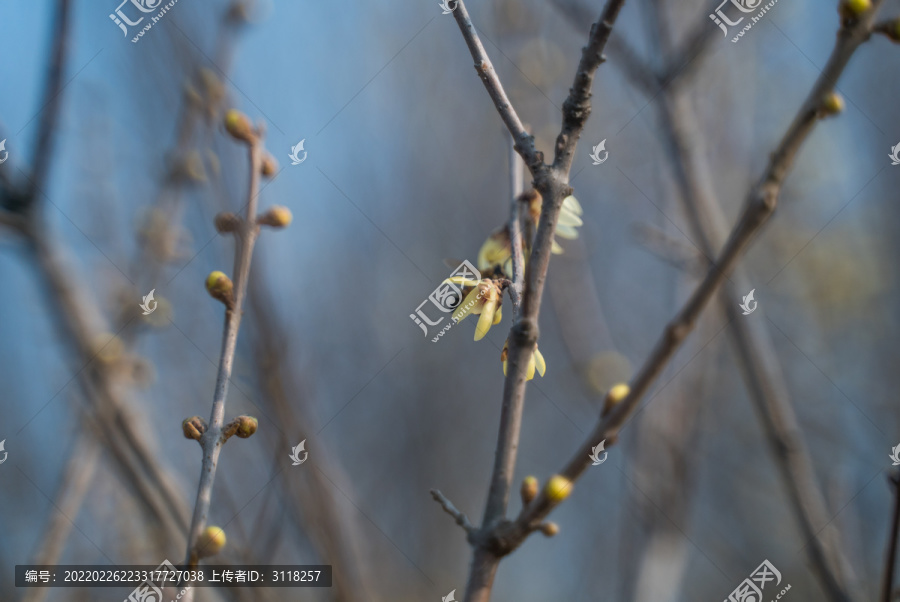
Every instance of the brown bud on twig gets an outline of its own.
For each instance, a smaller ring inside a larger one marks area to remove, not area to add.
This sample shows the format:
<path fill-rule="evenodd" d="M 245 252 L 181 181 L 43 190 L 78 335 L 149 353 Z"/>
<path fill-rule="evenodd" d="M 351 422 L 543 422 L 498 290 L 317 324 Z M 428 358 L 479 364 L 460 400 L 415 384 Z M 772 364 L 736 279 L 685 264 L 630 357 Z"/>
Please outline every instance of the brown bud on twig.
<path fill-rule="evenodd" d="M 292 213 L 288 208 L 281 206 L 273 206 L 266 212 L 257 217 L 257 223 L 275 228 L 283 228 L 289 225 L 292 221 Z"/>
<path fill-rule="evenodd" d="M 254 130 L 250 120 L 245 114 L 235 109 L 231 109 L 226 112 L 224 120 L 225 129 L 236 139 L 249 143 L 253 142 L 255 138 Z"/>
<path fill-rule="evenodd" d="M 230 278 L 221 271 L 212 271 L 209 275 L 206 281 L 206 287 L 210 295 L 224 303 L 229 310 L 233 307 L 234 303 L 233 292 L 233 284 Z"/>
<path fill-rule="evenodd" d="M 547 522 L 541 524 L 539 528 L 542 533 L 547 537 L 552 537 L 558 534 L 560 529 L 556 523 L 552 522 Z"/>
<path fill-rule="evenodd" d="M 234 232 L 238 230 L 241 222 L 241 218 L 232 212 L 222 212 L 217 214 L 214 221 L 215 228 L 220 233 L 227 233 Z"/>
<path fill-rule="evenodd" d="M 253 435 L 258 430 L 258 420 L 254 417 L 245 415 L 241 415 L 232 420 L 223 430 L 223 437 L 225 441 L 232 436 L 236 435 L 240 438 L 247 438 Z"/>
<path fill-rule="evenodd" d="M 200 416 L 194 416 L 184 420 L 182 425 L 185 438 L 192 439 L 199 441 L 202 435 L 207 429 L 207 424 Z"/>
<path fill-rule="evenodd" d="M 524 506 L 525 505 L 529 504 L 537 495 L 539 488 L 539 483 L 536 477 L 528 475 L 523 480 L 520 489 L 520 495 Z"/>
<path fill-rule="evenodd" d="M 262 160 L 261 172 L 263 176 L 271 178 L 273 176 L 274 176 L 278 169 L 278 162 L 271 153 L 265 153 Z"/>

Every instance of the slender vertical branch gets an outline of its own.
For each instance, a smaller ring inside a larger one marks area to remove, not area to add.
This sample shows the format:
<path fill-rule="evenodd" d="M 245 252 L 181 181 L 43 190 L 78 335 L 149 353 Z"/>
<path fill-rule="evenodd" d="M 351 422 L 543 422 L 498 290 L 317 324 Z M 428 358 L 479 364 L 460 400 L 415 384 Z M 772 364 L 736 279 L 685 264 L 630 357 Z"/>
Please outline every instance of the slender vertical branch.
<path fill-rule="evenodd" d="M 512 281 L 509 289 L 515 317 L 519 313 L 523 288 L 525 263 L 522 242 L 523 238 L 522 227 L 522 202 L 521 197 L 523 185 L 523 175 L 522 164 L 515 148 L 515 141 L 511 140 L 509 158 L 510 178 L 510 192 L 511 200 L 508 227 L 509 238 L 511 247 Z"/>
<path fill-rule="evenodd" d="M 891 602 L 892 598 L 894 577 L 898 543 L 898 534 L 900 534 L 900 472 L 894 471 L 889 477 L 889 481 L 892 487 L 894 501 L 891 524 L 891 528 L 888 539 L 883 580 L 882 585 L 881 602 Z"/>
<path fill-rule="evenodd" d="M 273 225 L 272 210 L 265 216 L 256 216 L 260 176 L 263 170 L 262 132 L 254 129 L 246 117 L 236 111 L 229 111 L 226 117 L 226 129 L 237 139 L 246 143 L 250 168 L 249 189 L 247 195 L 246 214 L 243 220 L 232 214 L 218 216 L 215 223 L 221 232 L 232 232 L 235 236 L 234 281 L 224 286 L 213 281 L 214 272 L 206 282 L 209 293 L 226 304 L 225 321 L 216 385 L 208 424 L 201 433 L 195 430 L 192 436 L 186 429 L 185 435 L 198 440 L 203 451 L 203 460 L 188 540 L 185 564 L 192 567 L 196 566 L 200 557 L 197 542 L 206 526 L 219 457 L 224 443 L 236 430 L 235 421 L 225 426 L 225 404 L 241 322 L 254 247 L 261 223 Z M 279 225 L 283 226 L 290 222 L 290 213 L 284 210 Z M 219 282 L 228 280 L 222 273 Z"/>
<path fill-rule="evenodd" d="M 508 338 L 507 375 L 504 385 L 499 430 L 493 470 L 481 529 L 470 536 L 474 548 L 469 578 L 464 598 L 465 602 L 485 602 L 489 600 L 493 581 L 500 559 L 512 550 L 497 533 L 505 523 L 519 440 L 526 384 L 526 370 L 538 339 L 538 319 L 554 234 L 563 200 L 571 191 L 568 178 L 577 141 L 591 111 L 591 88 L 595 71 L 604 60 L 602 53 L 624 0 L 609 0 L 598 22 L 592 27 L 587 45 L 584 49 L 569 96 L 564 104 L 562 130 L 557 140 L 555 161 L 552 166 L 544 164 L 544 154 L 535 150 L 533 137 L 528 134 L 506 94 L 467 11 L 463 0 L 458 0 L 454 16 L 475 63 L 475 68 L 515 142 L 516 151 L 521 155 L 534 178 L 534 187 L 541 195 L 543 201 L 540 219 L 529 261 L 524 271 L 524 286 L 520 305 Z"/>

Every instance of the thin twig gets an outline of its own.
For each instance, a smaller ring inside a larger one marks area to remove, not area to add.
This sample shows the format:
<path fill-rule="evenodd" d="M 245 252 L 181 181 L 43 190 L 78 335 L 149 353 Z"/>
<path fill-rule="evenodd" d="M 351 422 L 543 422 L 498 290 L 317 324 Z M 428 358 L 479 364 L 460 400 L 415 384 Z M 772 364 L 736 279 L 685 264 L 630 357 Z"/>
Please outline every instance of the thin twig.
<path fill-rule="evenodd" d="M 259 136 L 254 136 L 248 143 L 248 150 L 250 170 L 250 180 L 246 215 L 237 232 L 234 272 L 234 304 L 226 309 L 224 330 L 217 377 L 209 424 L 200 441 L 203 453 L 201 475 L 188 540 L 185 564 L 195 568 L 199 559 L 197 553 L 196 544 L 207 522 L 218 458 L 225 440 L 223 433 L 225 402 L 231 375 L 252 257 L 253 248 L 259 231 L 256 216 L 262 156 L 261 141 Z"/>
<path fill-rule="evenodd" d="M 445 512 L 454 518 L 456 523 L 468 533 L 476 531 L 476 529 L 465 514 L 456 508 L 451 501 L 438 490 L 432 488 L 430 492 L 434 500 L 439 503 Z"/>
<path fill-rule="evenodd" d="M 454 15 L 475 63 L 475 68 L 504 123 L 507 127 L 515 142 L 515 147 L 532 171 L 543 162 L 543 155 L 535 150 L 533 135 L 529 135 L 508 97 L 487 54 L 462 0 L 458 0 Z"/>
<path fill-rule="evenodd" d="M 511 248 L 512 280 L 509 290 L 510 297 L 513 305 L 514 317 L 518 315 L 520 308 L 522 294 L 524 286 L 524 275 L 525 263 L 522 242 L 522 202 L 519 197 L 522 193 L 523 183 L 522 163 L 515 149 L 515 141 L 511 140 L 509 157 L 511 202 L 508 229 Z"/>

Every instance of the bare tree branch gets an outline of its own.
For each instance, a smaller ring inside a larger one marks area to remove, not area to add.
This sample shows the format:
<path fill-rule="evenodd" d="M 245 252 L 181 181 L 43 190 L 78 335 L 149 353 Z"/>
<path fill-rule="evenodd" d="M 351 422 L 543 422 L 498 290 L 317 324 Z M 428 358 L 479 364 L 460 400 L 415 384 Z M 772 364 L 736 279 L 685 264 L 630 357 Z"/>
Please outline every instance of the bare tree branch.
<path fill-rule="evenodd" d="M 495 106 L 513 138 L 517 152 L 519 152 L 533 173 L 538 166 L 543 165 L 543 155 L 535 150 L 533 135 L 529 135 L 509 99 L 487 54 L 462 0 L 459 0 L 456 8 L 453 13 L 475 63 L 475 68 Z"/>
<path fill-rule="evenodd" d="M 240 221 L 235 232 L 236 246 L 234 268 L 233 298 L 226 305 L 224 330 L 218 370 L 209 424 L 199 440 L 203 453 L 200 481 L 189 533 L 185 564 L 194 568 L 199 561 L 197 543 L 207 523 L 218 458 L 227 437 L 224 426 L 225 402 L 232 371 L 237 340 L 247 288 L 253 250 L 260 228 L 256 215 L 260 176 L 262 168 L 262 149 L 261 134 L 255 131 L 246 138 L 250 171 L 249 187 L 245 218 Z"/>
<path fill-rule="evenodd" d="M 592 447 L 602 440 L 613 440 L 664 367 L 693 328 L 701 312 L 731 272 L 759 229 L 775 211 L 781 186 L 801 147 L 822 115 L 823 104 L 858 47 L 869 38 L 872 17 L 876 11 L 872 10 L 862 20 L 846 22 L 839 31 L 834 49 L 819 78 L 773 154 L 763 175 L 747 196 L 743 212 L 714 264 L 687 302 L 667 326 L 650 355 L 632 381 L 629 394 L 605 417 L 601 419 L 591 434 L 580 446 L 559 474 L 574 482 L 590 464 L 588 458 Z M 508 547 L 514 549 L 534 530 L 560 501 L 551 499 L 545 490 L 525 508 L 515 522 L 507 526 L 502 535 Z M 883 0 L 875 0 L 874 9 L 878 8 Z"/>
<path fill-rule="evenodd" d="M 478 72 L 502 119 L 516 142 L 516 148 L 534 177 L 534 186 L 543 199 L 540 219 L 529 261 L 525 269 L 522 302 L 508 338 L 507 375 L 504 385 L 499 432 L 492 476 L 481 529 L 469 539 L 475 547 L 464 602 L 487 602 L 490 598 L 493 579 L 501 558 L 513 550 L 498 534 L 504 523 L 512 482 L 520 433 L 528 363 L 535 350 L 539 332 L 538 319 L 555 230 L 563 200 L 572 192 L 567 180 L 579 136 L 591 111 L 591 89 L 595 71 L 604 60 L 602 53 L 624 0 L 609 0 L 599 20 L 591 29 L 588 44 L 583 50 L 572 88 L 563 106 L 563 125 L 556 143 L 555 159 L 552 166 L 544 164 L 543 153 L 534 149 L 533 139 L 526 131 L 503 89 L 462 0 L 458 0 L 454 15 L 473 58 Z"/>

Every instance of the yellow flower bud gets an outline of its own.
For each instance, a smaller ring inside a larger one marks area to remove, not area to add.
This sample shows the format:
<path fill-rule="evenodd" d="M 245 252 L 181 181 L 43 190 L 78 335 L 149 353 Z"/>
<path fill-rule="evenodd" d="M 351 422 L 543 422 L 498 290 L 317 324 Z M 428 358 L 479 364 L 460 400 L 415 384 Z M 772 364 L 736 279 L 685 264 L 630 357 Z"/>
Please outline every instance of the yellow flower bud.
<path fill-rule="evenodd" d="M 199 441 L 202 435 L 206 430 L 207 426 L 204 420 L 198 416 L 194 416 L 184 420 L 182 425 L 185 438 L 197 440 Z"/>
<path fill-rule="evenodd" d="M 824 116 L 835 115 L 843 111 L 844 107 L 844 101 L 840 94 L 834 92 L 830 92 L 822 99 L 822 112 Z"/>
<path fill-rule="evenodd" d="M 199 537 L 195 548 L 199 558 L 212 556 L 218 553 L 226 544 L 226 536 L 224 532 L 220 527 L 214 526 L 208 526 Z"/>
<path fill-rule="evenodd" d="M 569 479 L 560 475 L 554 475 L 546 484 L 544 491 L 550 501 L 554 503 L 558 503 L 566 499 L 571 492 L 573 484 Z"/>
<path fill-rule="evenodd" d="M 601 416 L 606 416 L 618 404 L 627 397 L 630 392 L 630 387 L 624 383 L 620 383 L 613 386 L 607 394 L 605 398 Z"/>
<path fill-rule="evenodd" d="M 560 529 L 556 523 L 552 522 L 548 522 L 540 525 L 539 530 L 547 537 L 552 537 L 558 534 Z"/>
<path fill-rule="evenodd" d="M 258 430 L 258 421 L 255 417 L 243 415 L 237 418 L 238 426 L 237 430 L 235 434 L 240 438 L 247 438 L 253 435 Z"/>
<path fill-rule="evenodd" d="M 856 18 L 872 8 L 871 0 L 843 0 L 840 5 L 839 11 L 844 18 Z"/>
<path fill-rule="evenodd" d="M 221 271 L 212 271 L 209 275 L 206 281 L 206 288 L 211 296 L 223 302 L 229 309 L 233 303 L 233 284 L 230 278 Z"/>
<path fill-rule="evenodd" d="M 254 134 L 253 127 L 248 117 L 241 112 L 235 109 L 231 109 L 226 112 L 224 120 L 225 129 L 236 139 L 250 143 L 254 140 Z"/>
<path fill-rule="evenodd" d="M 537 495 L 539 487 L 539 483 L 536 477 L 532 476 L 526 476 L 523 480 L 521 485 L 520 492 L 521 498 L 524 505 L 529 504 Z"/>
<path fill-rule="evenodd" d="M 283 228 L 288 226 L 292 221 L 292 214 L 290 210 L 283 206 L 272 206 L 266 213 L 262 214 L 257 217 L 257 223 L 275 228 Z"/>

